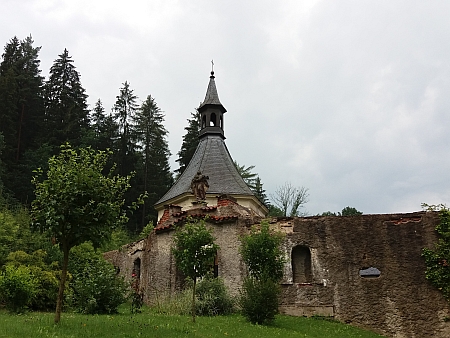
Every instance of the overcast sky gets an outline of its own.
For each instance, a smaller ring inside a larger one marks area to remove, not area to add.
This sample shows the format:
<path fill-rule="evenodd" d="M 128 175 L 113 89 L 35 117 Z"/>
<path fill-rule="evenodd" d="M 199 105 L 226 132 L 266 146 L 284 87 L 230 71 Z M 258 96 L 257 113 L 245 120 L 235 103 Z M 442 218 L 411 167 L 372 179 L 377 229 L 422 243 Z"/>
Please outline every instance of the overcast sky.
<path fill-rule="evenodd" d="M 109 112 L 121 87 L 126 80 L 142 102 L 150 93 L 165 113 L 173 170 L 189 115 L 204 100 L 213 58 L 219 98 L 228 111 L 224 117 L 226 143 L 233 158 L 241 165 L 254 165 L 269 195 L 286 182 L 309 188 L 310 199 L 305 209 L 312 215 L 328 210 L 336 212 L 349 205 L 367 213 L 388 213 L 418 211 L 423 203 L 450 203 L 450 1 L 343 1 L 293 1 L 138 0 L 119 1 L 113 0 L 0 0 L 0 43 L 3 47 L 14 36 L 22 39 L 31 34 L 35 41 L 34 46 L 42 46 L 40 54 L 42 75 L 47 77 L 53 61 L 67 48 L 81 76 L 81 81 L 88 95 L 90 107 L 100 98 Z"/>

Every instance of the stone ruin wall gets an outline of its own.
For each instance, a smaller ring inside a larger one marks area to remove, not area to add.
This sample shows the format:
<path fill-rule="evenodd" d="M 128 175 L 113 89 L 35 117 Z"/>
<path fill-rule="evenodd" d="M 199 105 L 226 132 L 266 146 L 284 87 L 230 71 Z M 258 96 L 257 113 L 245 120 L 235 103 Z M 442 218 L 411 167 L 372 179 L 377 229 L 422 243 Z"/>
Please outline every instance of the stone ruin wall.
<path fill-rule="evenodd" d="M 346 217 L 312 217 L 289 219 L 273 224 L 286 234 L 284 248 L 289 262 L 293 247 L 300 245 L 310 249 L 311 271 L 309 282 L 295 283 L 291 264 L 287 264 L 282 289 L 281 311 L 292 315 L 309 315 L 313 314 L 332 315 L 340 321 L 367 328 L 391 337 L 450 337 L 450 325 L 443 320 L 450 315 L 448 304 L 440 293 L 425 278 L 425 265 L 420 251 L 425 247 L 433 248 L 437 240 L 435 229 L 438 219 L 437 213 L 425 212 L 382 215 L 366 215 Z M 381 273 L 379 277 L 366 278 L 360 277 L 360 269 L 377 268 Z"/>
<path fill-rule="evenodd" d="M 293 315 L 320 315 L 333 316 L 338 320 L 375 331 L 390 337 L 450 337 L 450 326 L 443 319 L 450 316 L 449 305 L 439 292 L 424 277 L 425 265 L 420 251 L 425 247 L 432 248 L 437 240 L 435 229 L 438 219 L 437 213 L 419 212 L 406 214 L 368 215 L 345 217 L 316 217 L 273 219 L 270 225 L 286 234 L 283 245 L 286 261 L 282 285 L 281 312 Z M 124 273 L 129 274 L 133 267 L 133 260 L 141 258 L 141 288 L 145 289 L 146 302 L 151 303 L 182 288 L 183 278 L 177 270 L 171 252 L 173 229 L 157 233 L 153 233 L 145 240 L 128 246 L 124 251 L 108 253 L 110 260 Z M 247 271 L 238 252 L 240 235 L 249 230 L 254 221 L 242 215 L 235 221 L 212 225 L 217 243 L 221 248 L 218 254 L 219 262 L 219 273 L 232 293 L 237 294 Z M 297 280 L 299 273 L 293 271 L 292 258 L 293 249 L 300 246 L 310 251 L 310 270 L 306 280 Z M 366 278 L 360 277 L 360 269 L 378 268 L 380 277 Z M 229 215 L 237 210 L 227 209 Z"/>

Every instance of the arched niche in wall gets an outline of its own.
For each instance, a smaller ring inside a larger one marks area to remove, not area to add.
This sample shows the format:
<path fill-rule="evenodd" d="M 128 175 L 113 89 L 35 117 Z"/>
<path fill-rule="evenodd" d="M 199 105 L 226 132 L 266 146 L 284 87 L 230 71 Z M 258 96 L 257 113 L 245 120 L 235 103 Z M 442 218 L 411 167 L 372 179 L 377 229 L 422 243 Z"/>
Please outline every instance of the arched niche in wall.
<path fill-rule="evenodd" d="M 291 260 L 293 276 L 293 283 L 311 283 L 312 281 L 311 255 L 310 249 L 306 246 L 298 245 L 293 248 L 291 255 Z"/>

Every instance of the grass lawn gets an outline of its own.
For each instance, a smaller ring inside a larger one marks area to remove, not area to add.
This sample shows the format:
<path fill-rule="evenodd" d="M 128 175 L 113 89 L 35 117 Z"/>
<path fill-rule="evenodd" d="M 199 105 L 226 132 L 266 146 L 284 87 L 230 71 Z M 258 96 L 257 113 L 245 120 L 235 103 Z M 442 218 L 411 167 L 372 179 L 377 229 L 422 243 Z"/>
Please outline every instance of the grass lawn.
<path fill-rule="evenodd" d="M 350 338 L 373 338 L 382 336 L 347 325 L 333 321 L 312 318 L 294 317 L 279 315 L 271 326 L 263 326 L 253 325 L 245 321 L 243 317 L 239 315 L 208 317 L 198 317 L 195 325 L 188 316 L 173 316 L 157 314 L 146 308 L 143 313 L 131 315 L 128 308 L 123 308 L 120 314 L 114 315 L 85 315 L 63 312 L 60 325 L 53 325 L 54 314 L 32 312 L 21 315 L 10 315 L 5 310 L 0 310 L 0 338 L 37 338 L 41 337 L 68 338 L 96 337 L 100 338 L 123 337 L 247 337 L 255 338 L 266 337 L 294 337 L 323 338 L 327 337 Z"/>

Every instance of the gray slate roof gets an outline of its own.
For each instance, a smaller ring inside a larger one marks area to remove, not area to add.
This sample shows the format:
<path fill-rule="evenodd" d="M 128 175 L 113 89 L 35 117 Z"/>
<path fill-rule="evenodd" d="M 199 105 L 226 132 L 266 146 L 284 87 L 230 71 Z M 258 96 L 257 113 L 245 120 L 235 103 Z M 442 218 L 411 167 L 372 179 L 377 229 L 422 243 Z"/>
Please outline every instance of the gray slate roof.
<path fill-rule="evenodd" d="M 242 178 L 236 168 L 223 139 L 217 135 L 207 135 L 201 138 L 196 150 L 187 168 L 171 188 L 156 204 L 160 204 L 185 193 L 191 193 L 190 185 L 192 179 L 199 170 L 204 175 L 209 176 L 209 188 L 206 193 L 211 194 L 248 195 L 254 195 Z"/>
<path fill-rule="evenodd" d="M 199 107 L 199 109 L 208 104 L 219 105 L 223 107 L 223 106 L 220 102 L 214 78 L 214 72 L 211 72 L 210 80 L 208 86 L 205 98 L 203 102 Z"/>

